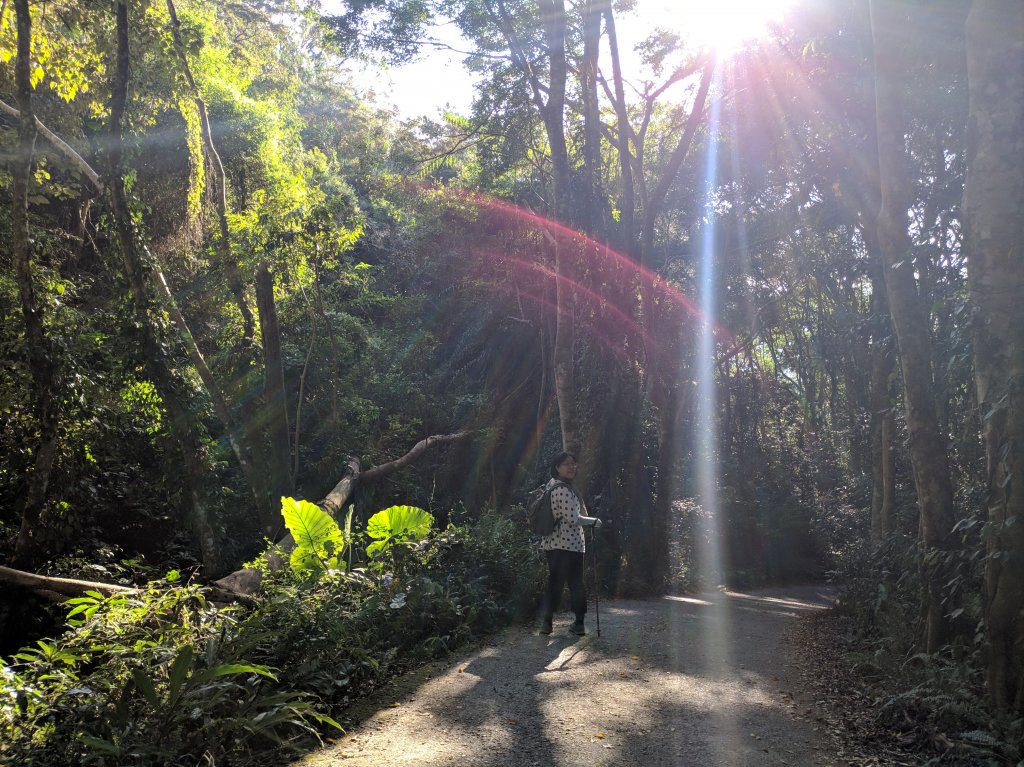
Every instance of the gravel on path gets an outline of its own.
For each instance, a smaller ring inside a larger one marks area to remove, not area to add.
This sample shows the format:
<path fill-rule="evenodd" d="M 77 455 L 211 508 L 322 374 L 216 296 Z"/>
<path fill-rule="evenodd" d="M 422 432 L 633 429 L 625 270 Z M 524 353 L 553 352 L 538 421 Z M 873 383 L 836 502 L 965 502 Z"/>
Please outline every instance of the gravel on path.
<path fill-rule="evenodd" d="M 787 631 L 800 617 L 829 607 L 832 595 L 826 587 L 798 587 L 741 593 L 727 590 L 708 595 L 600 603 L 601 637 L 596 636 L 593 612 L 588 618 L 588 636 L 577 637 L 567 633 L 569 619 L 556 620 L 554 634 L 545 637 L 523 627 L 513 627 L 491 638 L 484 646 L 404 676 L 383 690 L 354 715 L 366 718 L 331 745 L 297 762 L 294 767 L 394 767 L 398 765 L 492 767 L 599 767 L 605 765 L 709 765 L 788 765 L 814 767 L 845 764 L 829 734 L 827 719 L 801 681 L 802 658 Z"/>

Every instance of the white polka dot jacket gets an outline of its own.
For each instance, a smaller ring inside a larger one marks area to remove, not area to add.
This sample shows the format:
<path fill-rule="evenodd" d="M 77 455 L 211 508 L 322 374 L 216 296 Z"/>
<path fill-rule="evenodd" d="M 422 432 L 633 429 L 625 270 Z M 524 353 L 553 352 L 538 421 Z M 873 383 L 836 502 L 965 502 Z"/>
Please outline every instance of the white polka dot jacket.
<path fill-rule="evenodd" d="M 585 516 L 587 509 L 575 492 L 563 480 L 551 479 L 546 486 L 550 493 L 551 506 L 556 525 L 552 533 L 541 538 L 540 547 L 545 551 L 555 549 L 584 553 L 585 549 L 584 527 L 594 525 L 597 518 Z"/>

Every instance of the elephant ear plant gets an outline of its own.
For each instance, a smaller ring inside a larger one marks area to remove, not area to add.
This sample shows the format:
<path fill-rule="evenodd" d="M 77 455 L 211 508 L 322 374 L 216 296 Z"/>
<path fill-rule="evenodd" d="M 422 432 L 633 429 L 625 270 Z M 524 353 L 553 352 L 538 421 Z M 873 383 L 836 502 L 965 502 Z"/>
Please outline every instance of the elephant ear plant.
<path fill-rule="evenodd" d="M 285 524 L 296 544 L 290 558 L 291 568 L 298 573 L 310 573 L 317 575 L 327 571 L 345 569 L 344 553 L 346 548 L 351 546 L 351 534 L 346 535 L 332 517 L 315 504 L 308 501 L 282 497 L 282 514 Z"/>
<path fill-rule="evenodd" d="M 367 556 L 370 560 L 370 569 L 382 575 L 382 583 L 389 585 L 402 583 L 401 590 L 392 594 L 390 605 L 391 609 L 399 609 L 406 604 L 411 584 L 405 580 L 415 559 L 415 550 L 418 544 L 426 540 L 434 523 L 434 518 L 427 512 L 414 506 L 392 506 L 375 514 L 367 520 L 367 535 L 375 541 L 367 547 Z M 424 579 L 425 583 L 430 584 L 430 579 Z M 391 571 L 386 573 L 389 564 Z"/>
<path fill-rule="evenodd" d="M 413 506 L 402 505 L 390 507 L 376 513 L 368 520 L 366 534 L 375 541 L 367 547 L 367 555 L 371 561 L 379 562 L 389 555 L 396 571 L 401 570 L 401 565 L 407 560 L 413 546 L 425 540 L 433 527 L 434 519 L 428 512 Z"/>
<path fill-rule="evenodd" d="M 308 501 L 284 497 L 282 501 L 282 515 L 286 526 L 294 539 L 296 547 L 289 558 L 292 571 L 317 577 L 326 572 L 351 569 L 354 536 L 351 530 L 352 509 L 350 508 L 344 531 L 326 512 Z M 366 547 L 366 556 L 374 567 L 380 571 L 389 560 L 397 574 L 408 560 L 414 547 L 425 540 L 433 528 L 434 518 L 427 512 L 414 506 L 396 505 L 378 512 L 368 520 L 365 534 L 374 541 Z"/>

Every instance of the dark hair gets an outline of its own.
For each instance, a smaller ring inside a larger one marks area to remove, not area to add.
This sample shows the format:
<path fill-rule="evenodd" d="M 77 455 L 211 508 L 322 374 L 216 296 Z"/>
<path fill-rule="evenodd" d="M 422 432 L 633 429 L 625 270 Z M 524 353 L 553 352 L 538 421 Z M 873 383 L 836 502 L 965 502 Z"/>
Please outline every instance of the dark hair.
<path fill-rule="evenodd" d="M 559 478 L 558 467 L 570 458 L 575 461 L 577 460 L 575 455 L 569 452 L 561 452 L 554 456 L 550 465 L 550 473 L 552 478 Z"/>

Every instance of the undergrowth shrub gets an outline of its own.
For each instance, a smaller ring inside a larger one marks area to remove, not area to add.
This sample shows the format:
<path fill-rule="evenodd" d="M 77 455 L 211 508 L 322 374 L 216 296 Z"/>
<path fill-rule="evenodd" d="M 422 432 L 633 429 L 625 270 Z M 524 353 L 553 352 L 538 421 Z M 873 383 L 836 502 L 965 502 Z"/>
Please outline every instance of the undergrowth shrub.
<path fill-rule="evenodd" d="M 876 722 L 887 731 L 898 733 L 903 745 L 911 744 L 929 756 L 928 764 L 983 765 L 1017 764 L 1024 756 L 1024 721 L 995 717 L 986 698 L 981 592 L 984 558 L 976 553 L 984 550 L 977 539 L 982 524 L 969 517 L 957 524 L 956 531 L 963 539 L 963 545 L 949 552 L 932 552 L 937 569 L 943 573 L 943 607 L 955 630 L 948 644 L 934 655 L 918 651 L 923 627 L 919 546 L 910 536 L 893 536 L 873 551 L 866 540 L 843 551 L 834 580 L 840 585 L 838 611 L 849 619 L 845 658 L 874 696 Z"/>
<path fill-rule="evenodd" d="M 485 514 L 472 526 L 450 526 L 395 559 L 388 557 L 351 571 L 334 571 L 311 583 L 285 571 L 269 574 L 266 599 L 246 618 L 246 656 L 279 669 L 283 682 L 298 690 L 312 690 L 333 704 L 343 704 L 364 694 L 401 669 L 443 655 L 470 638 L 484 635 L 533 612 L 543 581 L 542 560 L 523 529 L 497 514 Z"/>
<path fill-rule="evenodd" d="M 392 548 L 363 567 L 328 570 L 316 577 L 293 569 L 265 573 L 264 593 L 251 607 L 216 608 L 199 587 L 154 581 L 142 594 L 104 598 L 94 593 L 73 602 L 65 634 L 22 651 L 0 666 L 0 763 L 47 767 L 70 765 L 248 765 L 281 762 L 273 747 L 308 747 L 343 714 L 346 705 L 407 667 L 444 654 L 470 638 L 491 632 L 534 609 L 544 574 L 539 555 L 523 528 L 496 514 L 486 514 L 473 525 L 451 526 L 419 542 L 403 542 L 400 557 Z"/>
<path fill-rule="evenodd" d="M 194 765 L 200 759 L 219 764 L 242 764 L 249 752 L 297 734 L 316 735 L 316 724 L 330 721 L 314 708 L 309 695 L 277 689 L 278 677 L 266 666 L 225 661 L 238 634 L 237 609 L 218 609 L 208 602 L 199 587 L 154 582 L 143 594 L 103 597 L 95 592 L 72 601 L 68 631 L 56 640 L 40 641 L 16 654 L 12 666 L 0 665 L 0 733 L 3 743 L 0 760 L 11 758 L 19 765 Z"/>
<path fill-rule="evenodd" d="M 873 551 L 865 539 L 853 544 L 843 552 L 834 580 L 840 586 L 838 608 L 840 613 L 849 616 L 859 637 L 867 643 L 878 646 L 888 652 L 902 652 L 914 646 L 921 631 L 922 619 L 919 608 L 921 588 L 916 557 L 916 546 L 910 538 L 894 535 Z"/>

